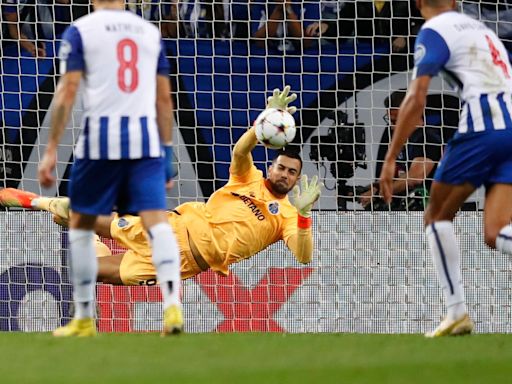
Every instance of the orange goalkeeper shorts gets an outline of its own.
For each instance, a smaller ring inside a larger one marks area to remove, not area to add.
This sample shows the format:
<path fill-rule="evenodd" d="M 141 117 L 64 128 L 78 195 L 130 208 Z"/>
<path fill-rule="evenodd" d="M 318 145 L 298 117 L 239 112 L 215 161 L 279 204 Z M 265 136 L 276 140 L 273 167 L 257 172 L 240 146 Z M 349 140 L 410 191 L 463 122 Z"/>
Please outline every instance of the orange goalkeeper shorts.
<path fill-rule="evenodd" d="M 129 249 L 124 253 L 120 266 L 120 276 L 124 285 L 153 285 L 157 283 L 156 276 L 156 271 L 153 264 L 149 247 L 147 251 L 143 253 L 137 250 Z M 190 278 L 198 274 L 202 271 L 194 259 L 190 247 L 187 229 L 179 223 L 179 216 L 175 214 L 170 214 L 169 221 L 174 230 L 180 251 L 181 264 L 180 262 L 181 279 L 186 279 Z M 140 235 L 145 237 L 142 225 L 135 226 L 127 233 L 120 231 L 113 238 L 119 240 L 130 249 L 130 243 L 136 238 L 140 239 Z M 140 243 L 136 243 L 138 244 L 132 248 L 140 249 Z"/>

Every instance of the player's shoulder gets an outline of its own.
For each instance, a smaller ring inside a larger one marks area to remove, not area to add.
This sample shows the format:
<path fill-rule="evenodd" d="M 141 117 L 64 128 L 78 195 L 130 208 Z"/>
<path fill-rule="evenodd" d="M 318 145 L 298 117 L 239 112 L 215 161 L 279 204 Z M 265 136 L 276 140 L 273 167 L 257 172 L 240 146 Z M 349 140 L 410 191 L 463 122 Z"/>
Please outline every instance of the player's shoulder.
<path fill-rule="evenodd" d="M 108 24 L 115 25 L 115 23 L 128 23 L 139 26 L 150 32 L 159 36 L 160 34 L 158 27 L 133 12 L 126 10 L 104 10 L 100 11 L 96 11 L 80 18 L 71 25 L 73 25 L 80 29 L 92 26 L 96 28 L 102 25 Z"/>
<path fill-rule="evenodd" d="M 462 31 L 466 28 L 471 25 L 480 27 L 485 25 L 479 21 L 465 14 L 454 11 L 449 12 L 445 12 L 430 19 L 424 23 L 421 29 L 423 30 L 430 29 L 434 30 L 440 34 L 444 36 L 454 36 L 454 32 Z"/>

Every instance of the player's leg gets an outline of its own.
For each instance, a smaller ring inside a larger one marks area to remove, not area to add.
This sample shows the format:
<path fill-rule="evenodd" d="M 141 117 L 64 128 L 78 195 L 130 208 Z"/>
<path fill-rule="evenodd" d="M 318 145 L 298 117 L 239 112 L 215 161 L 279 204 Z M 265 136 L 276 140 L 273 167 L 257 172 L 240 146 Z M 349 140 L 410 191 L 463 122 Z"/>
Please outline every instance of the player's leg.
<path fill-rule="evenodd" d="M 97 272 L 96 256 L 94 234 L 93 230 L 96 219 L 95 215 L 81 214 L 75 212 L 71 218 L 70 222 L 69 237 L 70 248 L 69 257 L 69 273 L 71 282 L 73 286 L 73 298 L 75 311 L 73 320 L 65 326 L 58 328 L 53 332 L 54 336 L 60 337 L 75 336 L 93 336 L 97 333 L 94 320 L 95 300 L 95 288 Z"/>
<path fill-rule="evenodd" d="M 86 214 L 76 213 L 71 217 L 69 235 L 71 264 L 70 262 L 70 274 L 72 283 L 74 287 L 73 297 L 76 304 L 76 309 L 75 318 L 92 318 L 94 314 L 95 286 L 97 271 L 94 231 L 93 230 L 96 219 L 96 216 Z"/>
<path fill-rule="evenodd" d="M 108 216 L 104 215 L 98 217 L 96 221 L 94 229 L 97 235 L 101 236 L 102 237 L 111 239 L 112 237 L 110 228 L 111 224 L 114 219 L 115 215 L 114 216 L 113 214 Z"/>
<path fill-rule="evenodd" d="M 181 333 L 183 326 L 183 319 L 181 307 L 180 292 L 181 283 L 180 270 L 180 257 L 178 245 L 173 231 L 167 220 L 167 215 L 165 211 L 150 210 L 139 212 L 144 226 L 147 230 L 151 242 L 153 262 L 157 273 L 157 277 L 162 292 L 164 311 L 164 334 Z"/>
<path fill-rule="evenodd" d="M 98 268 L 96 254 L 94 228 L 97 216 L 110 214 L 116 198 L 121 180 L 119 176 L 121 174 L 120 163 L 101 160 L 77 160 L 72 168 L 69 186 L 69 195 L 73 213 L 70 217 L 69 228 L 69 240 L 70 244 L 69 261 L 70 279 L 73 286 L 73 298 L 75 305 L 75 314 L 73 320 L 64 327 L 57 328 L 54 332 L 54 336 L 92 336 L 96 334 L 95 319 L 95 291 Z"/>
<path fill-rule="evenodd" d="M 467 314 L 464 291 L 461 275 L 460 260 L 460 252 L 453 226 L 453 219 L 460 207 L 473 192 L 475 188 L 472 184 L 452 185 L 435 181 L 431 188 L 430 200 L 424 217 L 427 239 L 447 308 L 447 314 L 445 320 L 432 332 L 425 335 L 429 337 L 469 333 L 473 330 L 473 325 Z"/>
<path fill-rule="evenodd" d="M 2 188 L 0 191 L 0 206 L 7 207 L 32 208 L 32 201 L 40 196 L 34 193 L 25 191 L 19 189 L 11 188 Z"/>
<path fill-rule="evenodd" d="M 97 279 L 99 282 L 116 285 L 123 285 L 123 282 L 121 278 L 120 269 L 124 254 L 118 254 L 114 255 L 102 257 L 98 257 L 98 272 Z"/>
<path fill-rule="evenodd" d="M 164 334 L 177 333 L 181 332 L 183 328 L 183 321 L 180 297 L 181 280 L 180 275 L 180 254 L 178 244 L 174 233 L 168 221 L 166 210 L 165 172 L 162 159 L 146 159 L 142 161 L 133 162 L 129 187 L 130 201 L 127 205 L 127 210 L 132 211 L 136 210 L 140 215 L 142 223 L 148 234 L 151 243 L 153 263 L 157 273 L 157 278 L 162 292 L 164 311 Z"/>

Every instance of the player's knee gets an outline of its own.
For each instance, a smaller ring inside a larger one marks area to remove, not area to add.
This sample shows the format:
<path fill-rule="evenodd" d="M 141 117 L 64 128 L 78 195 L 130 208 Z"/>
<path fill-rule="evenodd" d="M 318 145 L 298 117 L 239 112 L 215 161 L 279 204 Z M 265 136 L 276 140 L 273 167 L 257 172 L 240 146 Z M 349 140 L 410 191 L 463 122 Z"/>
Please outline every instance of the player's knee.
<path fill-rule="evenodd" d="M 432 224 L 433 222 L 442 220 L 442 215 L 441 215 L 439 210 L 436 210 L 434 206 L 429 204 L 425 210 L 424 212 L 423 219 L 424 227 L 426 227 Z"/>

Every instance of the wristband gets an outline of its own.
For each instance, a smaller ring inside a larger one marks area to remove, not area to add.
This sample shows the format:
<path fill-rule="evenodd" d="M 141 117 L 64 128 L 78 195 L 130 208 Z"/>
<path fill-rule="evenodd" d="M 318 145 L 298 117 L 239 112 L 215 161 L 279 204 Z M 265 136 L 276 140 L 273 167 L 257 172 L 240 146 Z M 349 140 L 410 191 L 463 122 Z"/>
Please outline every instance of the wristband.
<path fill-rule="evenodd" d="M 312 219 L 311 217 L 307 218 L 300 215 L 298 215 L 298 220 L 297 224 L 298 228 L 303 229 L 307 229 L 311 228 L 312 224 Z"/>
<path fill-rule="evenodd" d="M 168 181 L 174 177 L 177 173 L 174 168 L 173 161 L 173 149 L 172 144 L 167 144 L 163 146 L 163 147 L 165 159 L 165 167 L 166 181 Z"/>

